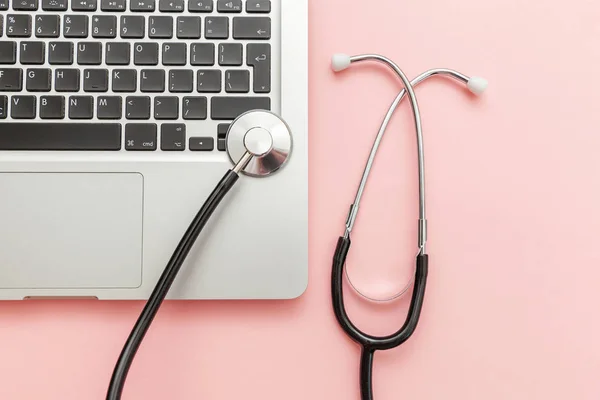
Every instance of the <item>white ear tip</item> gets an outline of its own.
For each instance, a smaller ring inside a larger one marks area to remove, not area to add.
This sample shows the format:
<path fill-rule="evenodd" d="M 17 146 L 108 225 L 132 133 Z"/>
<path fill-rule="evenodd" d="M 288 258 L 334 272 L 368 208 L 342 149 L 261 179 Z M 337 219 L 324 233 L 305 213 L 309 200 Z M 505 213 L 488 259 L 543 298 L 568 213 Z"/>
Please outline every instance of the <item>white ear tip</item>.
<path fill-rule="evenodd" d="M 473 93 L 477 95 L 481 94 L 487 89 L 488 83 L 486 79 L 479 77 L 473 77 L 471 78 L 470 78 L 467 84 L 468 89 Z"/>
<path fill-rule="evenodd" d="M 332 60 L 331 64 L 333 71 L 338 72 L 342 71 L 349 67 L 351 63 L 350 58 L 351 57 L 345 54 L 335 54 L 332 56 Z"/>

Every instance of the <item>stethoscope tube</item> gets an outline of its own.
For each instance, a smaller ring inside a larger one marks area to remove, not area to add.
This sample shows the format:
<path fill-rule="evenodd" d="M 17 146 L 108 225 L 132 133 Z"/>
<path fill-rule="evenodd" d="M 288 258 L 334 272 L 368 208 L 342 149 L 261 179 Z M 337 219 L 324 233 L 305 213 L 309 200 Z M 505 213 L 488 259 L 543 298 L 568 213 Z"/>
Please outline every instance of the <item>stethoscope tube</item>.
<path fill-rule="evenodd" d="M 124 346 L 114 369 L 107 394 L 106 400 L 120 400 L 122 395 L 127 375 L 137 352 L 159 309 L 196 240 L 210 218 L 221 202 L 238 180 L 240 171 L 244 168 L 253 157 L 247 152 L 234 168 L 227 171 L 205 202 L 184 234 L 158 281 L 142 311 Z"/>

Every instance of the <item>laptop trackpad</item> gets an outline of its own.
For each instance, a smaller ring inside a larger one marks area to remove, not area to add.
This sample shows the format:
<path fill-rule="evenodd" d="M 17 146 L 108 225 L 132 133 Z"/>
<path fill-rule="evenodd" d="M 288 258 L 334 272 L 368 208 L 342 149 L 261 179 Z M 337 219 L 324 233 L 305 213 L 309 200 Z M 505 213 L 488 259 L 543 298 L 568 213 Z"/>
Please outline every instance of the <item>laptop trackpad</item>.
<path fill-rule="evenodd" d="M 0 173 L 0 288 L 89 288 L 138 287 L 141 283 L 142 261 L 142 226 L 143 176 L 135 173 Z"/>

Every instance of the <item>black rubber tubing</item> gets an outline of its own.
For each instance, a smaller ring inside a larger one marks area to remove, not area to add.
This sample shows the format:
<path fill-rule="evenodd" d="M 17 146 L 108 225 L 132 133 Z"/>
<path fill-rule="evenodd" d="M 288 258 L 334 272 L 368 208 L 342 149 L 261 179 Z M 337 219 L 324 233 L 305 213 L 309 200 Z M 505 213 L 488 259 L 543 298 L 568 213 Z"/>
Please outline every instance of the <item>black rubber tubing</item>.
<path fill-rule="evenodd" d="M 380 337 L 369 335 L 358 329 L 351 321 L 345 309 L 343 294 L 343 270 L 345 262 L 351 243 L 351 238 L 339 237 L 333 259 L 331 286 L 333 308 L 337 321 L 347 335 L 362 347 L 360 367 L 360 388 L 362 400 L 373 400 L 372 379 L 372 371 L 375 350 L 387 350 L 399 346 L 411 337 L 416 329 L 422 309 L 428 272 L 428 254 L 419 254 L 416 259 L 415 281 L 409 310 L 404 324 L 396 333 L 386 336 Z"/>
<path fill-rule="evenodd" d="M 239 177 L 235 172 L 229 170 L 214 189 L 197 214 L 182 238 L 164 270 L 130 334 L 116 364 L 110 383 L 106 400 L 120 400 L 122 395 L 127 375 L 138 349 L 178 273 L 188 254 L 202 230 L 224 197 L 234 185 Z"/>

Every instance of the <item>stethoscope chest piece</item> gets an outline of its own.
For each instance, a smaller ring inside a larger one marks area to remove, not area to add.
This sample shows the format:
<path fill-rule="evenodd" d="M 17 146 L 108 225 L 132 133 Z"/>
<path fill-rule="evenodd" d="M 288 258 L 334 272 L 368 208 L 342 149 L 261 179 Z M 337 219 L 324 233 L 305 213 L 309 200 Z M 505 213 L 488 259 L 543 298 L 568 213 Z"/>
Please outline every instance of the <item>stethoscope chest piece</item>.
<path fill-rule="evenodd" d="M 246 175 L 259 177 L 273 174 L 286 164 L 291 154 L 292 148 L 292 136 L 289 126 L 279 117 L 271 112 L 262 110 L 255 110 L 242 114 L 230 125 L 226 140 L 229 158 L 235 165 L 248 150 L 255 155 L 242 171 Z"/>

